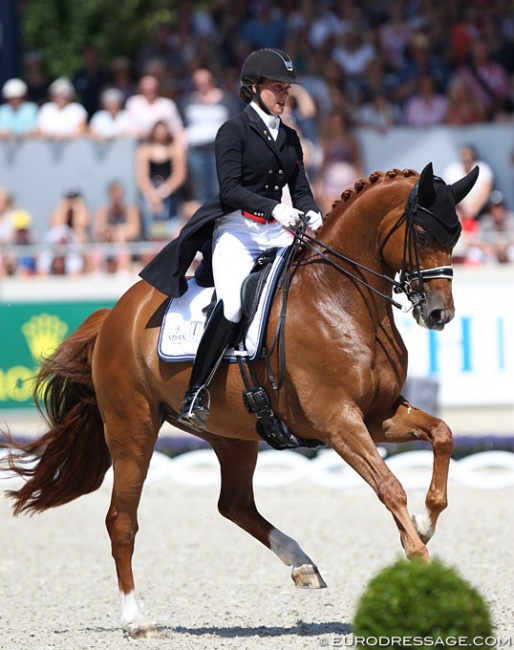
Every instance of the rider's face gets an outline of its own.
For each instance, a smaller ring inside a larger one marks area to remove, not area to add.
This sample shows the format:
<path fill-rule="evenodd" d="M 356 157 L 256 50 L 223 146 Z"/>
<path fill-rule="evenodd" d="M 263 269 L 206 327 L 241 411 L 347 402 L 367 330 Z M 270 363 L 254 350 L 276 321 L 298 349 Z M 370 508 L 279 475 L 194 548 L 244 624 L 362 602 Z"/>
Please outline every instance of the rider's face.
<path fill-rule="evenodd" d="M 281 115 L 284 111 L 291 84 L 269 79 L 265 79 L 259 88 L 262 101 L 271 114 L 276 115 Z"/>

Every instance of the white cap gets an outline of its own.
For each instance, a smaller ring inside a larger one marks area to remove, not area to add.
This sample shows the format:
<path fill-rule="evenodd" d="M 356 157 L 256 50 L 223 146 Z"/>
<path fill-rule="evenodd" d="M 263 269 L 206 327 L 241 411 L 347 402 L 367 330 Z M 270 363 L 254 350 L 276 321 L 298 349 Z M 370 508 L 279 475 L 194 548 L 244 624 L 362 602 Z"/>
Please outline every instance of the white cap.
<path fill-rule="evenodd" d="M 73 96 L 75 92 L 74 87 L 69 78 L 65 77 L 60 77 L 53 81 L 50 85 L 48 90 L 50 95 L 61 95 L 69 98 Z"/>
<path fill-rule="evenodd" d="M 24 97 L 27 93 L 28 89 L 27 84 L 22 80 L 18 78 L 12 78 L 5 82 L 2 89 L 2 94 L 4 99 L 8 99 Z"/>
<path fill-rule="evenodd" d="M 505 202 L 504 196 L 502 192 L 498 190 L 493 190 L 490 195 L 489 200 L 490 204 L 493 205 L 497 205 L 504 204 Z"/>
<path fill-rule="evenodd" d="M 107 88 L 102 92 L 101 97 L 101 102 L 104 106 L 112 103 L 116 103 L 122 105 L 123 103 L 123 93 L 117 88 Z"/>

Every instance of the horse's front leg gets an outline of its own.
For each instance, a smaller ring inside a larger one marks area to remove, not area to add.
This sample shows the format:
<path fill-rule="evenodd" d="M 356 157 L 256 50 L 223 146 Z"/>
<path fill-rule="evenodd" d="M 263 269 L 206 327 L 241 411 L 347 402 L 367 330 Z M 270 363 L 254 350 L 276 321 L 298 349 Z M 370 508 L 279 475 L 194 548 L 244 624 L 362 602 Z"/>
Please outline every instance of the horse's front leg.
<path fill-rule="evenodd" d="M 425 501 L 426 512 L 420 515 L 414 515 L 412 519 L 420 537 L 425 543 L 433 536 L 439 516 L 447 506 L 447 486 L 449 467 L 453 445 L 452 433 L 445 422 L 416 408 L 401 398 L 394 415 L 383 422 L 376 432 L 372 431 L 376 442 L 402 443 L 420 440 L 428 441 L 432 445 L 434 457 L 432 477 Z"/>
<path fill-rule="evenodd" d="M 321 431 L 316 437 L 323 439 L 371 486 L 379 498 L 391 513 L 397 525 L 405 552 L 408 558 L 418 557 L 428 562 L 429 558 L 427 549 L 412 521 L 407 508 L 407 496 L 402 486 L 381 457 L 358 409 L 350 409 L 343 414 L 327 410 L 325 414 L 328 433 L 321 438 Z"/>
<path fill-rule="evenodd" d="M 291 577 L 297 587 L 316 589 L 327 587 L 316 566 L 295 540 L 287 536 L 264 519 L 256 508 L 253 490 L 253 477 L 258 454 L 258 442 L 218 438 L 210 442 L 218 458 L 221 468 L 221 489 L 218 507 L 221 514 L 235 523 L 275 553 L 280 560 L 292 568 Z"/>

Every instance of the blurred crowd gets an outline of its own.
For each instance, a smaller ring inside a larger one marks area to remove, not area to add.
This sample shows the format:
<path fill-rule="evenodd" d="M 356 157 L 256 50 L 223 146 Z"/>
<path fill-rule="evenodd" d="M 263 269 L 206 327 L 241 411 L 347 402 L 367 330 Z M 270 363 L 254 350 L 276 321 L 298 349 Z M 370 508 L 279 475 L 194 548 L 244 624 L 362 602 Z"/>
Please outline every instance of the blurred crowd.
<path fill-rule="evenodd" d="M 235 4 L 227 0 L 216 0 L 201 8 L 194 2 L 182 2 L 173 22 L 158 24 L 133 59 L 119 57 L 107 62 L 95 44 L 84 44 L 81 67 L 68 77 L 50 78 L 41 52 L 26 52 L 20 77 L 6 80 L 1 89 L 0 139 L 37 138 L 60 140 L 85 137 L 101 140 L 129 137 L 136 139 L 135 179 L 139 199 L 133 205 L 125 200 L 126 188 L 115 178 L 107 183 L 104 204 L 92 213 L 79 187 L 68 188 L 50 216 L 43 241 L 35 242 L 31 230 L 31 217 L 7 188 L 0 188 L 0 245 L 2 274 L 69 274 L 100 271 L 127 272 L 136 260 L 131 244 L 143 241 L 164 241 L 174 236 L 196 207 L 217 193 L 213 142 L 220 125 L 244 106 L 239 98 L 239 69 L 246 56 L 257 47 L 284 48 L 294 59 L 302 84 L 293 86 L 283 120 L 298 129 L 304 148 L 306 165 L 318 204 L 326 213 L 335 199 L 364 173 L 355 127 L 384 131 L 394 126 L 423 127 L 514 121 L 514 6 L 502 0 L 483 2 L 408 0 L 341 1 L 291 0 L 275 3 L 268 0 L 248 0 Z M 482 169 L 476 189 L 458 209 L 465 230 L 455 260 L 471 264 L 514 261 L 514 215 L 496 186 L 490 162 L 481 159 L 472 142 L 460 149 L 444 180 L 452 182 L 478 163 Z M 18 247 L 38 244 L 42 251 L 35 257 L 20 255 Z M 93 243 L 103 243 L 103 255 L 96 254 Z"/>

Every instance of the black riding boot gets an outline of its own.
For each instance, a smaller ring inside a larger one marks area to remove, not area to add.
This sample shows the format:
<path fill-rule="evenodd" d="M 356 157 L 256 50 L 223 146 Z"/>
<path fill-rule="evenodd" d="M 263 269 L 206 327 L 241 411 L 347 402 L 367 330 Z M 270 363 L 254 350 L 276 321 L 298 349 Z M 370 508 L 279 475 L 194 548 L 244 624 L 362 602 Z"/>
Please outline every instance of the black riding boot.
<path fill-rule="evenodd" d="M 199 344 L 195 358 L 189 385 L 184 397 L 180 410 L 181 418 L 197 426 L 205 427 L 209 414 L 210 398 L 208 389 L 217 368 L 223 357 L 226 350 L 232 339 L 237 324 L 226 319 L 223 314 L 223 301 L 218 301 L 208 321 Z"/>

